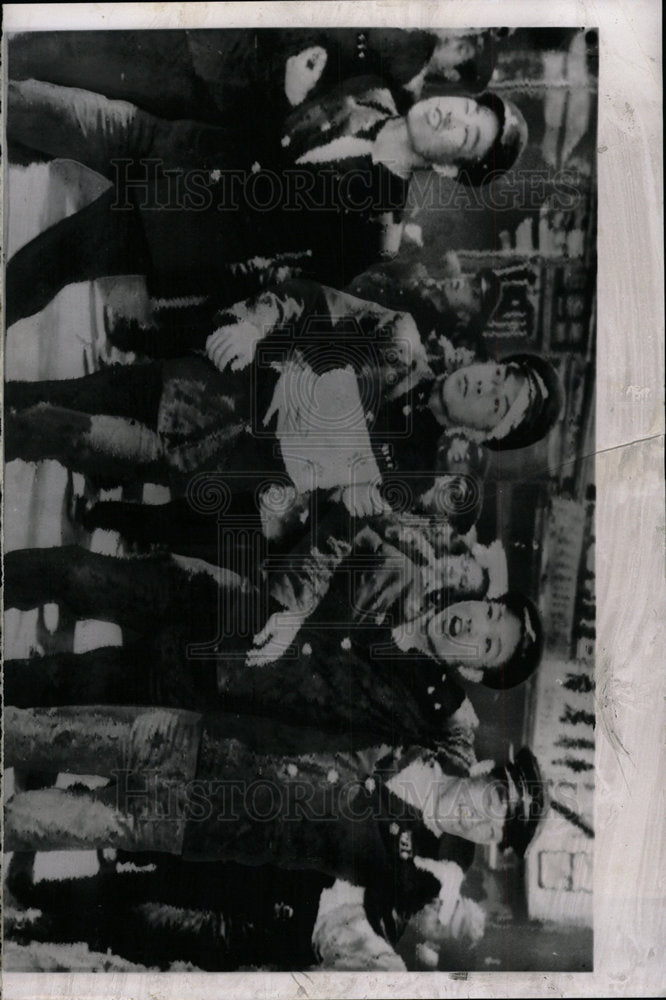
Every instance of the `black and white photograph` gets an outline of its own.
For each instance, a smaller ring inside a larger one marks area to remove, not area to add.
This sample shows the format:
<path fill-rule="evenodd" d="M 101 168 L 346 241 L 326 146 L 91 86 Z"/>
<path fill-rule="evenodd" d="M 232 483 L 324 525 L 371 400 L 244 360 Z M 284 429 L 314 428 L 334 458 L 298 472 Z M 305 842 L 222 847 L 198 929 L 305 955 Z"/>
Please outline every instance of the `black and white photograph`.
<path fill-rule="evenodd" d="M 264 25 L 259 4 L 246 4 L 247 26 L 183 27 L 6 30 L 3 43 L 4 201 L 4 653 L 3 966 L 7 973 L 518 973 L 590 973 L 594 971 L 596 796 L 597 681 L 597 339 L 599 24 L 503 25 L 501 5 L 485 27 L 448 26 L 445 3 L 406 27 L 317 24 L 317 15 Z M 634 384 L 632 404 L 648 397 Z"/>

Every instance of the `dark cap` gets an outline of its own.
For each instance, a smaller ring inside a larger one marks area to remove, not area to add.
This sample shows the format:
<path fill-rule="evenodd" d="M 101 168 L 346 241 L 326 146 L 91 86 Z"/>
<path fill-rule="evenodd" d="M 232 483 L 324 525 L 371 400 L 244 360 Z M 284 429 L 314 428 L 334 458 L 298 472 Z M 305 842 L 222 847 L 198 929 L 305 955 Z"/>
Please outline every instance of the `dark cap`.
<path fill-rule="evenodd" d="M 503 782 L 506 790 L 507 806 L 507 813 L 502 840 L 499 845 L 501 849 L 511 848 L 522 858 L 525 854 L 527 849 L 535 834 L 540 821 L 547 811 L 547 795 L 546 786 L 537 759 L 529 749 L 525 747 L 519 751 L 514 760 L 495 768 L 491 773 L 494 778 Z"/>
<path fill-rule="evenodd" d="M 512 364 L 518 366 L 521 372 L 528 380 L 530 392 L 530 402 L 519 424 L 501 438 L 488 438 L 483 442 L 486 446 L 495 450 L 504 450 L 524 448 L 540 440 L 548 434 L 555 424 L 563 408 L 564 396 L 563 389 L 558 375 L 553 365 L 546 358 L 530 353 L 510 355 L 501 359 L 502 364 Z"/>
<path fill-rule="evenodd" d="M 474 99 L 478 105 L 490 109 L 497 117 L 499 124 L 498 134 L 493 144 L 483 158 L 473 163 L 461 162 L 458 179 L 461 183 L 477 187 L 489 182 L 511 169 L 526 146 L 528 138 L 528 128 L 522 113 L 514 103 L 504 99 L 492 92 L 487 92 Z"/>
<path fill-rule="evenodd" d="M 483 670 L 482 684 L 487 687 L 499 690 L 507 690 L 524 682 L 538 666 L 542 658 L 544 644 L 543 629 L 539 612 L 534 603 L 523 595 L 515 591 L 509 591 L 497 600 L 518 618 L 521 628 L 521 635 L 518 645 L 511 658 L 503 665 Z"/>

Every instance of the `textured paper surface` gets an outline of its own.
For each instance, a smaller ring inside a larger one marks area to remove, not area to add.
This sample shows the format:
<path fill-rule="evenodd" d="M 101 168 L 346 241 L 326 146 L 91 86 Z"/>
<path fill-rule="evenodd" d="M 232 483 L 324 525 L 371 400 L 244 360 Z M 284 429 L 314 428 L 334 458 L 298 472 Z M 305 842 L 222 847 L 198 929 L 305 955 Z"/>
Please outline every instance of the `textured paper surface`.
<path fill-rule="evenodd" d="M 471 26 L 583 25 L 600 28 L 598 299 L 597 448 L 597 665 L 596 840 L 594 887 L 595 972 L 591 974 L 350 974 L 102 975 L 4 975 L 3 991 L 6 997 L 134 997 L 312 997 L 658 996 L 664 993 L 663 787 L 664 531 L 663 448 L 663 278 L 660 5 L 654 0 L 579 2 L 474 2 L 420 3 L 400 2 L 367 3 L 8 5 L 4 9 L 5 29 L 196 27 L 320 23 Z"/>

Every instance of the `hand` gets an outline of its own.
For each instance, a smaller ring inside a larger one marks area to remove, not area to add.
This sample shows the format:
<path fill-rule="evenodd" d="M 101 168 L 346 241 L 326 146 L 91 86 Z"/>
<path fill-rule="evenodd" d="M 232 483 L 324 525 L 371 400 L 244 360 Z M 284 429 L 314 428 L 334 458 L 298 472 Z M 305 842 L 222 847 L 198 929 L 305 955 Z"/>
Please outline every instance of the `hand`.
<path fill-rule="evenodd" d="M 293 106 L 300 104 L 320 79 L 327 62 L 327 52 L 320 46 L 312 46 L 289 58 L 286 63 L 285 76 L 285 93 L 289 102 Z"/>
<path fill-rule="evenodd" d="M 355 483 L 345 487 L 342 493 L 342 500 L 348 511 L 355 517 L 369 517 L 382 514 L 387 514 L 391 512 L 391 506 L 382 498 L 377 484 L 373 483 L 362 482 L 364 483 Z"/>
<path fill-rule="evenodd" d="M 276 612 L 271 615 L 263 629 L 254 636 L 254 648 L 249 651 L 246 657 L 246 665 L 251 666 L 256 666 L 274 662 L 282 656 L 293 642 L 303 623 L 303 617 L 290 612 Z"/>
<path fill-rule="evenodd" d="M 257 344 L 262 338 L 262 333 L 258 328 L 248 321 L 241 321 L 236 324 L 221 327 L 213 332 L 206 341 L 206 354 L 219 371 L 224 371 L 229 365 L 232 371 L 239 371 L 245 368 L 253 361 Z"/>

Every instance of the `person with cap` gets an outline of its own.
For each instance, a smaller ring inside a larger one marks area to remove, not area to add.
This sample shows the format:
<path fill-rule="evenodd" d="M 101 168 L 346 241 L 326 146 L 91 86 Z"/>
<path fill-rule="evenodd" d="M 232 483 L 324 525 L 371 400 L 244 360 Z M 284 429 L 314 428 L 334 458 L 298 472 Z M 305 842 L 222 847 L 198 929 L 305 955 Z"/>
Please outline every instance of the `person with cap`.
<path fill-rule="evenodd" d="M 476 844 L 496 844 L 502 850 L 512 849 L 518 856 L 523 857 L 546 810 L 547 801 L 546 788 L 537 759 L 529 748 L 523 746 L 513 759 L 494 766 L 489 772 L 460 776 L 446 775 L 437 761 L 422 754 L 388 781 L 388 787 L 397 795 L 420 809 L 426 826 L 436 835 L 451 834 Z"/>
<path fill-rule="evenodd" d="M 476 362 L 462 366 L 438 382 L 433 400 L 438 419 L 445 425 L 495 450 L 524 448 L 544 438 L 556 424 L 563 408 L 563 389 L 555 368 L 547 359 L 533 353 L 521 353 L 507 356 L 498 361 Z"/>
<path fill-rule="evenodd" d="M 395 954 L 403 933 L 414 926 L 423 947 L 438 948 L 443 942 L 476 940 L 483 930 L 484 915 L 474 902 L 463 895 L 454 896 L 453 906 L 439 898 L 411 914 L 420 901 L 404 876 L 398 893 L 379 886 L 365 889 L 314 871 L 281 869 L 269 865 L 249 866 L 226 862 L 188 861 L 174 855 L 97 849 L 99 869 L 94 875 L 54 879 L 36 878 L 35 852 L 14 853 L 8 866 L 6 885 L 14 900 L 34 915 L 22 925 L 6 925 L 6 938 L 14 941 L 85 942 L 92 951 L 110 952 L 134 962 L 168 971 L 175 961 L 188 962 L 205 971 L 230 971 L 249 966 L 278 970 L 317 969 L 403 971 L 416 965 Z M 456 855 L 461 866 L 473 857 L 473 846 L 471 851 L 461 850 Z"/>
<path fill-rule="evenodd" d="M 450 252 L 446 256 L 443 276 L 434 278 L 420 260 L 405 258 L 403 254 L 395 260 L 375 265 L 356 277 L 347 287 L 346 291 L 360 298 L 372 301 L 391 309 L 404 310 L 412 315 L 431 354 L 431 364 L 435 364 L 446 348 L 438 342 L 443 338 L 455 349 L 465 348 L 478 359 L 485 358 L 486 350 L 481 335 L 487 319 L 495 307 L 494 289 L 485 270 L 477 272 L 463 272 L 457 254 Z"/>
<path fill-rule="evenodd" d="M 551 430 L 559 416 L 563 405 L 563 390 L 554 366 L 546 358 L 530 353 L 511 355 L 497 362 L 480 360 L 468 346 L 454 347 L 446 337 L 437 337 L 438 358 L 424 328 L 415 324 L 424 352 L 418 381 L 415 385 L 416 397 L 421 409 L 429 409 L 441 426 L 459 430 L 467 436 L 494 448 L 520 448 L 539 440 Z M 264 309 L 260 298 L 236 305 L 218 315 L 215 331 L 206 339 L 206 350 L 211 361 L 220 369 L 242 370 L 254 361 L 258 344 L 270 338 L 278 328 L 276 320 Z M 321 285 L 330 314 L 351 318 L 358 309 L 346 295 Z M 292 294 L 291 289 L 307 289 L 313 303 L 317 300 L 316 284 L 290 281 L 268 293 L 277 303 Z M 414 323 L 411 313 L 398 313 L 407 317 Z M 399 337 L 407 339 L 404 327 Z M 367 351 L 372 352 L 374 345 L 370 343 Z"/>
<path fill-rule="evenodd" d="M 8 37 L 9 76 L 14 80 L 37 79 L 61 86 L 94 91 L 111 99 L 127 101 L 156 116 L 168 119 L 195 119 L 217 125 L 246 117 L 259 93 L 269 101 L 275 115 L 330 89 L 337 82 L 364 74 L 378 75 L 392 89 L 401 107 L 412 102 L 426 87 L 451 92 L 479 93 L 487 86 L 493 70 L 495 41 L 492 30 L 471 33 L 446 30 L 370 27 L 358 29 L 321 27 L 298 28 L 224 29 L 151 31 L 149 38 L 143 31 L 73 31 L 16 33 Z"/>
<path fill-rule="evenodd" d="M 127 104 L 33 80 L 8 82 L 8 138 L 49 154 L 74 158 L 107 176 L 114 185 L 88 206 L 40 234 L 13 255 L 7 266 L 7 326 L 42 309 L 65 284 L 116 274 L 145 274 L 151 296 L 215 295 L 218 305 L 230 305 L 248 279 L 248 264 L 257 258 L 271 262 L 283 254 L 299 255 L 305 273 L 340 288 L 378 259 L 394 256 L 399 248 L 410 179 L 416 170 L 433 168 L 466 184 L 484 185 L 512 167 L 527 141 L 527 127 L 520 111 L 510 102 L 490 93 L 474 98 L 436 96 L 415 103 L 404 116 L 399 113 L 390 90 L 372 76 L 349 80 L 326 95 L 298 106 L 287 119 L 279 136 L 257 161 L 251 142 L 241 141 L 229 129 L 192 122 L 168 122 L 155 119 Z M 146 174 L 146 161 L 159 162 L 151 175 Z"/>
<path fill-rule="evenodd" d="M 391 505 L 378 494 L 384 482 L 406 476 L 414 500 L 435 486 L 438 438 L 450 419 L 441 397 L 452 378 L 432 372 L 426 347 L 412 317 L 356 298 L 319 283 L 300 279 L 289 281 L 218 313 L 213 332 L 201 341 L 209 357 L 191 356 L 143 364 L 112 366 L 77 379 L 6 383 L 6 459 L 21 458 L 33 461 L 56 457 L 71 470 L 113 483 L 150 481 L 167 484 L 179 494 L 197 473 L 228 474 L 235 490 L 243 488 L 232 473 L 258 471 L 288 479 L 298 494 L 341 488 L 345 505 L 356 517 L 385 512 Z M 522 376 L 514 375 L 502 392 L 503 409 L 485 405 L 489 430 L 502 419 L 522 384 Z M 478 410 L 476 395 L 465 403 Z"/>
<path fill-rule="evenodd" d="M 123 645 L 82 652 L 65 652 L 5 663 L 5 701 L 20 707 L 83 704 L 165 705 L 201 711 L 212 704 L 266 718 L 295 720 L 362 745 L 366 740 L 414 743 L 435 748 L 452 772 L 463 773 L 473 762 L 474 735 L 478 720 L 455 675 L 495 688 L 508 688 L 525 680 L 539 665 L 543 632 L 536 609 L 526 598 L 509 593 L 498 599 L 457 602 L 442 609 L 432 605 L 414 620 L 405 620 L 404 610 L 376 624 L 375 595 L 369 592 L 371 622 L 355 622 L 347 588 L 355 577 L 362 597 L 363 578 L 353 560 L 338 567 L 327 594 L 310 614 L 307 594 L 295 593 L 286 573 L 277 573 L 273 591 L 253 587 L 236 575 L 201 562 L 161 554 L 121 559 L 71 547 L 10 551 L 5 560 L 4 598 L 6 607 L 29 609 L 55 600 L 75 617 L 113 621 L 136 636 Z"/>
<path fill-rule="evenodd" d="M 526 749 L 491 775 L 451 777 L 440 767 L 435 756 L 418 749 L 412 754 L 386 754 L 386 747 L 367 747 L 362 751 L 334 748 L 322 732 L 222 713 L 199 714 L 180 710 L 101 707 L 6 710 L 5 764 L 61 772 L 77 770 L 115 779 L 112 785 L 85 790 L 49 788 L 18 792 L 6 802 L 4 840 L 7 851 L 94 849 L 102 846 L 133 851 L 162 851 L 194 861 L 227 861 L 314 870 L 365 888 L 379 886 L 389 893 L 400 891 L 406 877 L 414 913 L 432 899 L 450 900 L 462 883 L 463 870 L 447 849 L 440 853 L 440 841 L 444 833 L 474 843 L 491 843 L 524 854 L 546 809 L 545 787 L 535 757 Z"/>

